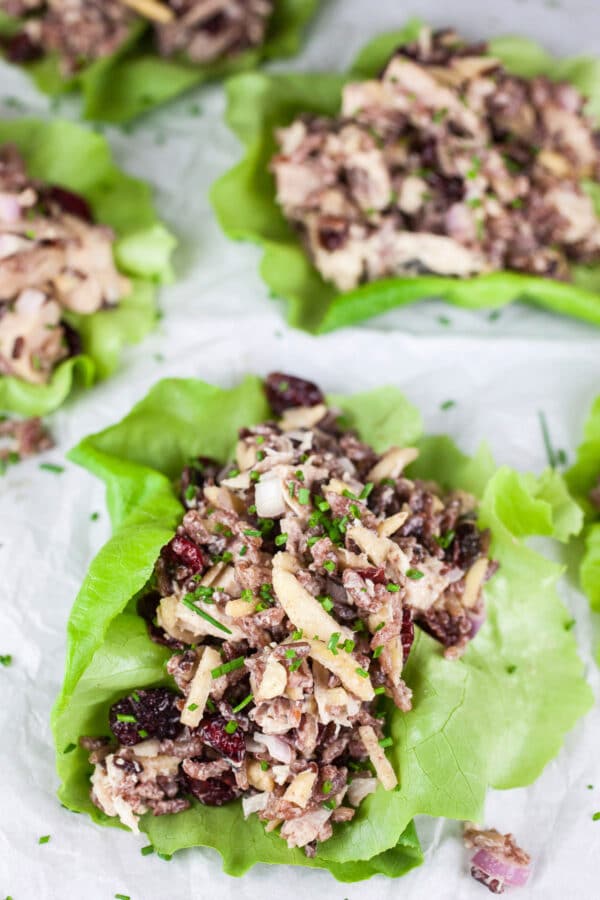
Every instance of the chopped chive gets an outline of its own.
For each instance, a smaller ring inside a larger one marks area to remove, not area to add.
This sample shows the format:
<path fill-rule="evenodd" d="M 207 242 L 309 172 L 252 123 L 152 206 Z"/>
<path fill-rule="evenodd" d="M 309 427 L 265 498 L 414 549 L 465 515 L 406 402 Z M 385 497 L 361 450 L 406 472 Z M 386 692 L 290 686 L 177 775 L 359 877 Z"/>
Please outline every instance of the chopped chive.
<path fill-rule="evenodd" d="M 361 500 L 367 499 L 373 489 L 374 483 L 368 482 L 363 488 L 359 496 Z"/>
<path fill-rule="evenodd" d="M 342 493 L 343 496 L 347 498 L 355 500 L 358 499 L 356 495 L 348 489 L 344 489 Z"/>
<path fill-rule="evenodd" d="M 380 686 L 376 688 L 375 688 L 374 692 L 376 695 L 380 695 L 385 694 L 385 688 L 384 686 Z"/>
<path fill-rule="evenodd" d="M 295 494 L 295 489 L 296 487 L 294 482 L 289 482 L 288 489 L 290 498 L 294 498 Z"/>
<path fill-rule="evenodd" d="M 256 506 L 257 505 L 253 504 L 249 506 L 247 511 L 250 515 L 254 515 L 256 512 Z"/>
<path fill-rule="evenodd" d="M 128 723 L 136 723 L 137 719 L 134 715 L 128 714 L 122 714 L 120 713 L 116 715 L 116 719 L 121 722 Z"/>
<path fill-rule="evenodd" d="M 38 844 L 42 845 L 47 843 L 50 841 L 51 837 L 50 835 L 43 835 L 45 836 L 41 836 L 38 840 Z"/>
<path fill-rule="evenodd" d="M 93 521 L 97 521 L 100 517 L 100 513 L 98 512 L 93 512 L 90 516 L 90 520 Z"/>
<path fill-rule="evenodd" d="M 64 466 L 52 463 L 40 463 L 39 466 L 40 469 L 46 471 L 56 474 L 60 474 L 65 470 Z"/>
<path fill-rule="evenodd" d="M 293 659 L 296 657 L 297 653 L 295 649 L 287 649 L 284 654 L 286 659 Z"/>
<path fill-rule="evenodd" d="M 350 639 L 346 639 L 346 640 L 342 646 L 344 650 L 348 653 L 350 653 L 355 649 L 356 643 L 355 641 Z"/>
<path fill-rule="evenodd" d="M 356 674 L 363 678 L 368 678 L 369 676 L 368 672 L 364 669 L 358 666 L 355 670 Z"/>
<path fill-rule="evenodd" d="M 266 771 L 268 771 L 269 767 L 269 766 L 268 762 L 263 760 L 263 761 L 260 762 L 260 767 L 263 772 Z"/>
<path fill-rule="evenodd" d="M 376 633 L 382 630 L 385 626 L 385 622 L 383 621 L 379 623 L 374 630 L 375 634 Z"/>
<path fill-rule="evenodd" d="M 326 512 L 330 510 L 331 508 L 329 503 L 325 500 L 320 500 L 317 504 L 317 508 L 322 512 Z"/>
<path fill-rule="evenodd" d="M 187 709 L 190 711 L 194 711 L 198 709 L 198 704 L 196 703 L 192 703 L 187 706 Z"/>
<path fill-rule="evenodd" d="M 234 734 L 237 730 L 238 724 L 235 720 L 231 720 L 227 722 L 223 730 L 228 734 Z"/>
<path fill-rule="evenodd" d="M 206 702 L 206 706 L 207 708 L 210 712 L 214 712 L 216 711 L 216 707 L 212 699 L 209 697 Z"/>
<path fill-rule="evenodd" d="M 442 535 L 434 537 L 436 542 L 442 549 L 447 549 L 454 539 L 455 537 L 455 530 L 449 530 Z"/>
<path fill-rule="evenodd" d="M 410 568 L 405 572 L 406 576 L 412 580 L 419 580 L 424 577 L 424 572 L 418 569 L 414 568 Z"/>
<path fill-rule="evenodd" d="M 11 665 L 12 663 L 13 658 L 11 654 L 3 654 L 5 655 L 0 655 L 0 665 L 7 667 Z"/>
<path fill-rule="evenodd" d="M 149 735 L 149 733 L 144 729 L 140 729 L 138 732 L 139 737 L 140 737 L 144 739 L 148 737 Z"/>
<path fill-rule="evenodd" d="M 239 550 L 239 556 L 245 556 L 247 552 L 247 544 L 246 546 L 245 544 L 241 546 Z"/>
<path fill-rule="evenodd" d="M 186 489 L 184 495 L 185 501 L 191 501 L 195 499 L 196 493 L 196 487 L 190 483 Z"/>
<path fill-rule="evenodd" d="M 440 404 L 440 409 L 445 411 L 446 410 L 453 408 L 456 404 L 457 403 L 453 400 L 449 399 Z"/>
<path fill-rule="evenodd" d="M 306 488 L 303 487 L 298 490 L 298 502 L 302 505 L 308 505 L 310 501 L 310 491 Z"/>
<path fill-rule="evenodd" d="M 327 596 L 317 598 L 321 604 L 325 611 L 329 612 L 334 608 L 334 604 L 330 596 Z"/>
<path fill-rule="evenodd" d="M 250 481 L 254 483 L 258 483 L 260 480 L 261 476 L 259 472 L 253 470 L 250 474 Z"/>
<path fill-rule="evenodd" d="M 291 672 L 295 672 L 299 669 L 302 664 L 302 658 L 300 657 L 290 664 L 289 668 Z"/>
<path fill-rule="evenodd" d="M 153 845 L 145 845 L 140 851 L 143 856 L 152 855 L 150 854 L 154 853 L 154 849 Z"/>
<path fill-rule="evenodd" d="M 181 602 L 188 608 L 217 628 L 228 634 L 232 634 L 231 630 L 226 626 L 211 616 L 203 610 L 199 609 L 194 603 L 192 599 L 188 599 L 188 596 L 181 598 Z"/>
<path fill-rule="evenodd" d="M 592 819 L 593 821 L 597 821 L 600 820 L 600 812 L 597 812 L 592 815 Z"/>
<path fill-rule="evenodd" d="M 296 469 L 295 475 L 298 480 L 302 482 L 304 482 L 305 478 L 305 476 L 302 470 L 298 469 L 297 471 Z"/>
<path fill-rule="evenodd" d="M 291 637 L 293 641 L 299 640 L 303 637 L 303 631 L 304 630 L 300 629 L 294 631 Z"/>
<path fill-rule="evenodd" d="M 327 780 L 323 782 L 322 789 L 322 793 L 325 794 L 329 794 L 333 787 L 333 783 L 329 780 Z"/>
<path fill-rule="evenodd" d="M 399 585 L 392 583 L 387 583 L 386 587 L 388 591 L 394 593 L 399 591 Z"/>
<path fill-rule="evenodd" d="M 282 533 L 276 537 L 274 541 L 275 545 L 277 546 L 281 546 L 285 545 L 288 539 L 288 534 L 286 533 Z"/>
<path fill-rule="evenodd" d="M 131 694 L 131 698 L 135 701 L 133 702 L 140 702 L 140 698 L 138 693 L 137 691 L 133 691 Z"/>
<path fill-rule="evenodd" d="M 383 645 L 379 645 L 374 649 L 373 653 L 373 657 L 374 659 L 378 659 L 383 651 L 384 647 Z"/>
<path fill-rule="evenodd" d="M 232 708 L 232 713 L 238 713 L 253 701 L 254 697 L 252 693 L 248 694 L 239 704 Z"/>
<path fill-rule="evenodd" d="M 393 742 L 391 737 L 387 737 L 379 741 L 379 745 L 384 748 L 391 746 Z"/>
<path fill-rule="evenodd" d="M 65 749 L 63 750 L 63 754 L 68 754 L 72 752 L 76 749 L 76 744 L 72 743 L 69 743 Z"/>
<path fill-rule="evenodd" d="M 241 668 L 244 666 L 245 657 L 240 656 L 211 670 L 211 675 L 213 679 L 215 679 L 223 675 Z"/>
<path fill-rule="evenodd" d="M 327 571 L 331 573 L 335 572 L 336 566 L 335 562 L 330 560 L 326 560 L 323 564 L 323 568 Z"/>
<path fill-rule="evenodd" d="M 341 637 L 341 632 L 334 632 L 331 636 L 328 642 L 327 647 L 333 654 L 337 654 L 337 646 L 339 641 Z"/>
<path fill-rule="evenodd" d="M 115 893 L 115 900 L 130 900 L 130 896 L 128 895 L 121 894 L 117 893 L 116 895 Z"/>
<path fill-rule="evenodd" d="M 327 809 L 332 810 L 336 808 L 336 802 L 333 800 L 328 800 L 330 801 L 325 801 L 322 805 L 323 807 Z"/>
<path fill-rule="evenodd" d="M 256 537 L 262 537 L 262 535 L 260 531 L 256 529 L 245 529 L 243 533 L 247 536 Z"/>

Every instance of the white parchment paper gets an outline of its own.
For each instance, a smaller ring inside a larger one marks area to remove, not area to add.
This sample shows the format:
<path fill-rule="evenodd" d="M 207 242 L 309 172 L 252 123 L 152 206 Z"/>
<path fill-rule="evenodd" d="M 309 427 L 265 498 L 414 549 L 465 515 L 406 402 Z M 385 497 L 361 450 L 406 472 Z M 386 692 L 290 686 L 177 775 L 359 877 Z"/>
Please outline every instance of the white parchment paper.
<path fill-rule="evenodd" d="M 162 215 L 181 237 L 177 260 L 179 281 L 160 298 L 165 317 L 155 335 L 127 353 L 120 375 L 70 403 L 51 419 L 58 446 L 43 458 L 66 466 L 60 476 L 39 469 L 39 459 L 14 468 L 0 482 L 0 654 L 13 654 L 13 665 L 0 671 L 0 896 L 21 900 L 109 900 L 119 893 L 137 900 L 193 898 L 249 900 L 261 895 L 314 896 L 342 900 L 424 900 L 482 900 L 488 894 L 470 878 L 457 824 L 420 819 L 417 824 L 426 854 L 426 865 L 397 882 L 379 878 L 357 885 L 340 885 L 324 872 L 259 866 L 240 881 L 221 874 L 217 853 L 203 850 L 185 851 L 169 862 L 139 854 L 145 839 L 102 828 L 59 807 L 48 716 L 62 676 L 66 618 L 88 564 L 109 533 L 102 486 L 63 458 L 79 438 L 120 418 L 158 377 L 196 375 L 228 386 L 245 373 L 282 369 L 309 376 L 329 391 L 350 392 L 388 383 L 397 384 L 422 410 L 428 432 L 447 432 L 468 452 L 487 439 L 498 461 L 523 470 L 541 471 L 546 462 L 537 411 L 545 411 L 554 444 L 573 455 L 589 405 L 600 389 L 599 336 L 586 326 L 520 306 L 504 310 L 499 320 L 430 302 L 379 318 L 362 327 L 317 339 L 290 330 L 257 275 L 257 248 L 227 242 L 212 218 L 207 192 L 212 181 L 240 157 L 237 142 L 222 123 L 223 94 L 216 86 L 195 93 L 137 125 L 131 132 L 106 129 L 120 165 L 154 184 Z M 516 897 L 591 900 L 597 897 L 600 824 L 591 818 L 600 808 L 600 712 L 596 707 L 569 736 L 563 751 L 532 788 L 489 794 L 487 824 L 513 832 L 536 861 L 530 884 Z M 439 26 L 452 23 L 473 39 L 494 33 L 518 32 L 541 40 L 556 53 L 600 52 L 600 12 L 596 0 L 484 3 L 456 0 L 451 9 L 439 0 L 367 3 L 363 0 L 326 0 L 303 54 L 290 65 L 299 68 L 342 68 L 368 38 L 417 14 Z M 600 683 L 592 654 L 600 632 L 568 570 L 560 591 L 573 613 L 587 676 L 597 695 Z M 21 74 L 0 64 L 0 115 L 50 114 L 48 105 Z M 75 116 L 77 104 L 64 103 L 61 112 Z M 201 116 L 189 115 L 194 102 L 201 103 Z M 451 398 L 456 406 L 444 411 L 440 405 Z M 41 835 L 51 835 L 49 843 L 38 845 Z"/>

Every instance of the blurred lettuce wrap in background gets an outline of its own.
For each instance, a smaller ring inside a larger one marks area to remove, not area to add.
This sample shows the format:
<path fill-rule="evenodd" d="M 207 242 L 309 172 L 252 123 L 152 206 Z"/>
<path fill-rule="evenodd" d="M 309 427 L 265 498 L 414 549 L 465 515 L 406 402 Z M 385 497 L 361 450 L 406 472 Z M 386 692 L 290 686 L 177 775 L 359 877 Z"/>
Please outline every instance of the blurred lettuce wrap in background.
<path fill-rule="evenodd" d="M 170 854 L 187 846 L 211 846 L 220 852 L 226 872 L 239 876 L 256 863 L 290 863 L 325 868 L 342 881 L 358 881 L 379 872 L 395 878 L 422 861 L 412 819 L 418 814 L 479 821 L 488 786 L 505 789 L 530 784 L 559 750 L 566 733 L 589 708 L 593 698 L 583 676 L 568 612 L 555 591 L 562 570 L 526 545 L 529 535 L 543 535 L 565 541 L 581 527 L 581 512 L 571 500 L 559 475 L 549 470 L 538 478 L 495 466 L 485 446 L 469 459 L 446 437 L 423 437 L 420 415 L 395 388 L 384 388 L 363 394 L 327 398 L 343 415 L 344 422 L 380 453 L 391 444 L 419 446 L 420 456 L 407 476 L 437 480 L 444 489 L 461 488 L 480 497 L 479 525 L 492 533 L 491 554 L 501 567 L 485 588 L 486 621 L 460 661 L 445 659 L 438 644 L 419 629 L 403 675 L 413 692 L 413 711 L 401 714 L 390 702 L 387 715 L 393 745 L 387 751 L 401 784 L 391 793 L 380 788 L 363 802 L 351 823 L 339 826 L 311 860 L 298 850 L 290 851 L 276 834 L 266 832 L 256 816 L 244 821 L 239 801 L 217 809 L 197 803 L 181 814 L 142 818 L 141 827 L 158 852 Z M 104 481 L 114 535 L 95 557 L 70 616 L 65 680 L 52 717 L 62 804 L 103 824 L 118 825 L 118 820 L 104 815 L 89 799 L 91 766 L 77 740 L 83 735 L 107 733 L 109 705 L 131 689 L 171 684 L 164 667 L 170 651 L 149 641 L 144 621 L 136 613 L 136 601 L 151 577 L 161 548 L 171 539 L 184 513 L 174 482 L 190 459 L 204 455 L 224 462 L 233 455 L 239 428 L 262 422 L 271 415 L 259 378 L 249 377 L 230 391 L 193 379 L 160 381 L 122 422 L 82 441 L 69 456 Z"/>
<path fill-rule="evenodd" d="M 27 119 L 0 122 L 0 145 L 14 145 L 25 162 L 28 175 L 46 184 L 65 188 L 81 196 L 88 203 L 96 222 L 110 227 L 116 236 L 113 251 L 118 270 L 128 278 L 132 290 L 114 306 L 85 316 L 64 309 L 63 318 L 79 335 L 82 352 L 59 363 L 46 384 L 33 384 L 12 375 L 0 375 L 0 409 L 27 415 L 42 415 L 58 407 L 67 397 L 75 384 L 87 387 L 97 380 L 107 377 L 117 368 L 123 345 L 140 340 L 154 325 L 157 317 L 156 300 L 157 286 L 172 280 L 170 258 L 176 241 L 158 219 L 148 185 L 121 172 L 114 164 L 109 146 L 103 137 L 64 121 L 45 122 Z"/>
<path fill-rule="evenodd" d="M 40 90 L 52 96 L 79 89 L 83 96 L 83 114 L 86 119 L 124 123 L 176 97 L 196 85 L 255 67 L 266 60 L 294 55 L 300 47 L 304 29 L 316 10 L 318 0 L 276 0 L 264 43 L 205 64 L 191 63 L 182 52 L 163 58 L 157 52 L 153 38 L 151 20 L 133 17 L 126 36 L 116 50 L 91 62 L 84 62 L 83 67 L 70 74 L 64 70 L 56 53 L 22 63 Z M 0 12 L 0 34 L 7 42 L 21 31 L 23 22 Z"/>
<path fill-rule="evenodd" d="M 437 297 L 455 305 L 471 309 L 498 308 L 515 300 L 524 300 L 564 315 L 570 315 L 596 325 L 600 324 L 600 265 L 573 265 L 571 283 L 513 271 L 497 271 L 460 278 L 434 274 L 387 277 L 341 291 L 320 275 L 276 200 L 275 181 L 269 166 L 278 149 L 275 132 L 304 114 L 331 117 L 339 113 L 343 87 L 349 83 L 378 77 L 395 49 L 416 40 L 424 24 L 413 20 L 402 30 L 380 36 L 367 45 L 347 74 L 250 74 L 235 76 L 227 84 L 228 101 L 227 122 L 244 146 L 244 159 L 215 183 L 211 196 L 217 216 L 228 237 L 253 241 L 262 247 L 261 274 L 273 295 L 286 301 L 289 324 L 311 331 L 324 332 L 354 324 L 421 299 Z M 597 118 L 600 114 L 600 61 L 591 58 L 555 59 L 534 42 L 520 37 L 492 38 L 485 52 L 500 60 L 511 74 L 529 78 L 540 74 L 571 83 L 588 98 L 586 111 Z M 600 209 L 600 188 L 589 180 L 582 186 L 592 199 L 597 213 Z"/>

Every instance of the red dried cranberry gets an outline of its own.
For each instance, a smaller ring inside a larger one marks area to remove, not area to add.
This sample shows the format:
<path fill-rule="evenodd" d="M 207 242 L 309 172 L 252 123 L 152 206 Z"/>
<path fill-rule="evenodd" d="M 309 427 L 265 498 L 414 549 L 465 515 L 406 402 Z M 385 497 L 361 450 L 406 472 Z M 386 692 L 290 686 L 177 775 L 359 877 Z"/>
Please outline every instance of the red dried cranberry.
<path fill-rule="evenodd" d="M 246 752 L 244 735 L 239 729 L 230 735 L 225 729 L 228 721 L 222 716 L 217 715 L 204 718 L 200 723 L 197 730 L 203 742 L 233 762 L 239 764 L 243 761 Z"/>
<path fill-rule="evenodd" d="M 205 567 L 205 562 L 203 554 L 199 547 L 190 540 L 179 535 L 176 535 L 165 548 L 167 557 L 177 565 L 185 566 L 194 575 L 202 572 Z"/>
<path fill-rule="evenodd" d="M 64 332 L 64 337 L 67 345 L 69 357 L 74 357 L 80 355 L 82 351 L 82 343 L 80 335 L 69 323 L 62 321 L 61 326 Z"/>
<path fill-rule="evenodd" d="M 414 626 L 411 611 L 409 607 L 403 607 L 402 613 L 401 636 L 401 640 L 403 651 L 403 662 L 405 663 L 408 657 L 414 641 Z"/>
<path fill-rule="evenodd" d="M 415 616 L 416 623 L 427 633 L 446 647 L 452 647 L 461 644 L 465 637 L 470 638 L 472 631 L 472 622 L 469 614 L 463 613 L 453 616 L 446 610 L 431 608 L 425 611 L 416 611 Z"/>
<path fill-rule="evenodd" d="M 477 881 L 487 887 L 490 892 L 494 894 L 499 894 L 504 893 L 504 888 L 502 882 L 496 877 L 485 872 L 478 867 L 473 865 L 470 871 L 472 877 Z"/>
<path fill-rule="evenodd" d="M 191 778 L 187 775 L 187 788 L 191 794 L 203 804 L 209 806 L 221 806 L 230 802 L 238 798 L 242 793 L 236 784 L 234 777 L 231 773 L 226 772 L 219 778 L 210 778 L 206 780 L 200 780 Z"/>
<path fill-rule="evenodd" d="M 386 577 L 385 571 L 383 567 L 369 567 L 367 568 L 357 570 L 357 574 L 366 580 L 367 579 L 376 584 L 387 584 L 388 580 Z"/>
<path fill-rule="evenodd" d="M 78 194 L 58 186 L 49 186 L 44 193 L 44 199 L 48 202 L 58 205 L 65 213 L 81 219 L 88 222 L 93 222 L 93 217 L 92 212 L 87 200 Z"/>
<path fill-rule="evenodd" d="M 346 244 L 348 237 L 348 229 L 345 223 L 341 227 L 327 226 L 319 228 L 318 237 L 320 245 L 326 250 L 330 252 L 336 251 Z"/>
<path fill-rule="evenodd" d="M 276 372 L 270 374 L 266 377 L 264 385 L 267 399 L 274 413 L 280 416 L 288 409 L 299 407 L 312 407 L 324 402 L 324 396 L 315 383 L 296 377 Z"/>
<path fill-rule="evenodd" d="M 485 553 L 489 542 L 488 533 L 480 531 L 475 523 L 470 521 L 462 521 L 457 524 L 455 528 L 455 536 L 450 546 L 451 558 L 455 565 L 465 570 L 469 569 L 477 559 L 480 556 Z"/>
<path fill-rule="evenodd" d="M 133 745 L 148 738 L 169 739 L 175 738 L 180 729 L 180 713 L 175 704 L 178 695 L 166 688 L 154 688 L 152 689 L 140 689 L 116 702 L 110 709 L 109 718 L 110 727 L 118 741 L 124 745 Z"/>
<path fill-rule="evenodd" d="M 8 61 L 14 64 L 22 64 L 30 62 L 40 59 L 43 55 L 43 50 L 38 44 L 34 43 L 26 32 L 21 32 L 6 40 L 5 45 L 5 50 Z"/>

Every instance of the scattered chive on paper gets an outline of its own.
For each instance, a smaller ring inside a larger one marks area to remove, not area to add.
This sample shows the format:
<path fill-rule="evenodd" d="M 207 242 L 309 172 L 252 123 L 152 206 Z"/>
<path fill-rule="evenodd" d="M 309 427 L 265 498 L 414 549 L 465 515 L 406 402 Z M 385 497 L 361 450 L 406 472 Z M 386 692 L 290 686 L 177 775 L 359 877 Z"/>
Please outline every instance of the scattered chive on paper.
<path fill-rule="evenodd" d="M 60 474 L 65 471 L 65 467 L 61 465 L 53 463 L 40 463 L 39 467 L 41 470 L 50 472 L 56 474 Z"/>
<path fill-rule="evenodd" d="M 41 845 L 46 844 L 50 841 L 51 837 L 50 835 L 46 835 L 39 837 L 38 842 Z"/>
<path fill-rule="evenodd" d="M 8 654 L 3 654 L 5 655 L 0 655 L 0 665 L 7 667 L 11 665 L 13 660 L 13 659 L 12 655 Z"/>

